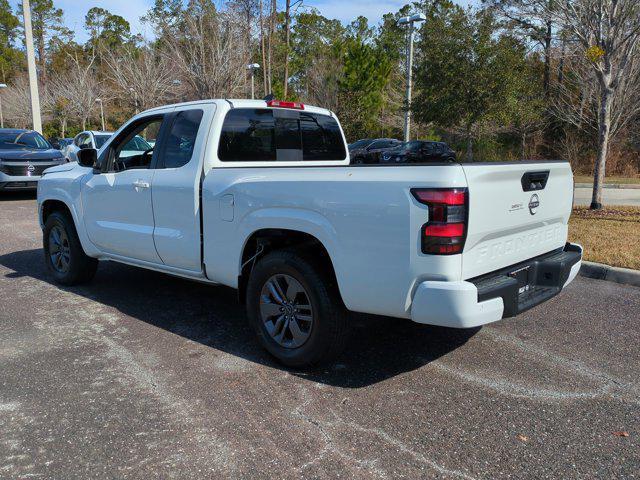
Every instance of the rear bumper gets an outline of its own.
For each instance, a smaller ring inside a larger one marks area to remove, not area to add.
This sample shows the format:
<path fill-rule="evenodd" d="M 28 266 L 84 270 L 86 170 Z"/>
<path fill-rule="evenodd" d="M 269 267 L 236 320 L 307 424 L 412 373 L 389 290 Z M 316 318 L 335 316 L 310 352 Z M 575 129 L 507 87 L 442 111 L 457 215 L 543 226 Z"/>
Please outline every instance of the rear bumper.
<path fill-rule="evenodd" d="M 411 310 L 411 317 L 414 322 L 457 328 L 472 328 L 516 315 L 549 299 L 557 294 L 576 277 L 581 265 L 582 247 L 576 244 L 567 243 L 562 250 L 551 252 L 515 265 L 470 280 L 453 282 L 425 281 L 418 286 L 413 298 Z M 511 271 L 528 269 L 528 288 L 523 292 L 518 280 L 508 275 Z"/>

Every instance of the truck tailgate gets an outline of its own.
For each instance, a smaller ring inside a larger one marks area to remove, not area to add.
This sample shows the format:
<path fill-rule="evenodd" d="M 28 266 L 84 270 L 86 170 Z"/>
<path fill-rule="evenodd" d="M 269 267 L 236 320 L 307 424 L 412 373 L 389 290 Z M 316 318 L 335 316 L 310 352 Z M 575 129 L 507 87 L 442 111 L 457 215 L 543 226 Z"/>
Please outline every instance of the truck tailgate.
<path fill-rule="evenodd" d="M 573 197 L 573 178 L 570 166 L 567 162 L 521 162 L 507 164 L 499 163 L 463 164 L 469 191 L 468 226 L 467 237 L 462 259 L 462 275 L 464 279 L 476 277 L 526 260 L 563 246 L 566 241 Z"/>

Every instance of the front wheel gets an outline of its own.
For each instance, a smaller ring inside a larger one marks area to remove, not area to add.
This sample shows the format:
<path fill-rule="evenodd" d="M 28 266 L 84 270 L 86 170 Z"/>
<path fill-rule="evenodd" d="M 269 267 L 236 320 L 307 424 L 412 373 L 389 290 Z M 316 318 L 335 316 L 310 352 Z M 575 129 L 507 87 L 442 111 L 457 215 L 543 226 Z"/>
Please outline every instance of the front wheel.
<path fill-rule="evenodd" d="M 276 251 L 263 258 L 252 271 L 247 287 L 247 311 L 249 319 L 262 345 L 283 364 L 293 367 L 309 367 L 329 362 L 341 352 L 346 342 L 348 334 L 348 322 L 346 310 L 342 302 L 332 274 L 308 258 L 296 252 L 288 251 Z"/>
<path fill-rule="evenodd" d="M 58 283 L 69 286 L 85 282 L 91 280 L 96 272 L 98 261 L 86 255 L 79 240 L 73 221 L 68 214 L 57 211 L 48 216 L 43 233 L 43 243 L 46 267 Z"/>

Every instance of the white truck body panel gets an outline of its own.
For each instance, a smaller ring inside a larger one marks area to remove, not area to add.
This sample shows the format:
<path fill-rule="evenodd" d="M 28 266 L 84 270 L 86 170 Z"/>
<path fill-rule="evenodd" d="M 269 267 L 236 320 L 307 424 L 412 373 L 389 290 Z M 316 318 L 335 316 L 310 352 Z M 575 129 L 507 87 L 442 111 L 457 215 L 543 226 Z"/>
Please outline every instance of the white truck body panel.
<path fill-rule="evenodd" d="M 412 292 L 418 282 L 425 280 L 453 280 L 461 277 L 461 256 L 438 256 L 421 254 L 419 231 L 426 220 L 426 207 L 418 203 L 410 194 L 410 188 L 418 186 L 465 186 L 464 173 L 459 165 L 398 168 L 394 166 L 365 168 L 361 167 L 317 168 L 220 168 L 207 175 L 203 185 L 204 223 L 204 260 L 208 277 L 219 282 L 236 288 L 242 250 L 248 238 L 259 229 L 280 228 L 308 233 L 321 241 L 331 256 L 344 302 L 350 310 L 409 318 Z M 224 220 L 222 213 L 228 203 L 228 194 L 233 197 L 233 221 Z M 433 179 L 429 181 L 419 181 L 420 177 Z"/>

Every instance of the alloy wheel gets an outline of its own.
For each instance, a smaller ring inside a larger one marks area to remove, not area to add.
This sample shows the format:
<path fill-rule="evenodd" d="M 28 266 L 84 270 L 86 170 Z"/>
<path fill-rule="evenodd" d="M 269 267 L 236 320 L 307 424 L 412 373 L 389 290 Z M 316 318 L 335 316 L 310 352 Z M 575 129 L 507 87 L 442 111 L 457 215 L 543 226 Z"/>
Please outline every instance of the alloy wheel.
<path fill-rule="evenodd" d="M 276 274 L 269 278 L 262 288 L 260 300 L 260 310 L 261 318 L 266 330 L 274 341 L 285 348 L 297 348 L 303 345 L 308 339 L 311 333 L 314 317 L 309 295 L 299 281 L 289 275 L 283 274 Z"/>
<path fill-rule="evenodd" d="M 54 225 L 49 232 L 49 256 L 52 267 L 59 273 L 66 273 L 69 271 L 70 261 L 70 246 L 68 237 L 64 229 L 57 225 Z"/>

